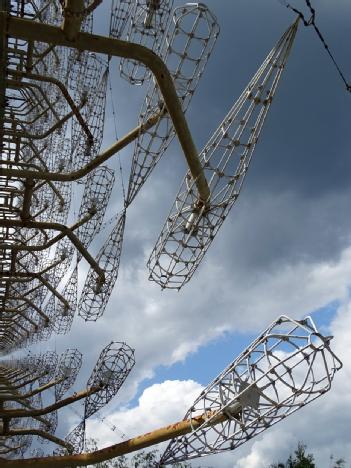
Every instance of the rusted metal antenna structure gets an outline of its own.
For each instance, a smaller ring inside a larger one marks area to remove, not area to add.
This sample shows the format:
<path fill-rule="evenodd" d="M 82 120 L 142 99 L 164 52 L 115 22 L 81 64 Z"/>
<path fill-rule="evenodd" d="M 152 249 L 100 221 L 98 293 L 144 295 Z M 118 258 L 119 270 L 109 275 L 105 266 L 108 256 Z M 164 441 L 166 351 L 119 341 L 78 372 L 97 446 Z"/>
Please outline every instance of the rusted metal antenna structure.
<path fill-rule="evenodd" d="M 205 420 L 189 433 L 173 439 L 162 456 L 161 464 L 167 464 L 235 449 L 244 443 L 308 404 L 329 390 L 335 373 L 343 366 L 330 348 L 331 337 L 321 335 L 310 317 L 300 321 L 296 321 L 286 316 L 281 316 L 276 320 L 216 378 L 207 387 L 199 396 L 186 414 L 184 420 L 196 419 L 200 414 Z"/>
<path fill-rule="evenodd" d="M 301 321 L 296 321 L 282 315 L 274 322 L 218 376 L 204 389 L 186 414 L 184 420 L 112 446 L 91 453 L 23 459 L 22 461 L 3 461 L 5 467 L 48 467 L 83 466 L 96 463 L 138 450 L 167 440 L 171 440 L 159 463 L 160 467 L 168 464 L 234 449 L 324 394 L 329 390 L 336 371 L 341 368 L 341 363 L 330 348 L 331 337 L 325 337 L 319 333 L 313 322 L 309 317 Z M 82 430 L 79 426 L 67 438 L 65 449 L 79 451 Z M 95 369 L 100 367 L 100 359 L 88 382 L 96 383 Z M 87 399 L 99 400 L 94 395 Z M 90 405 L 89 401 L 86 405 L 86 412 Z M 100 379 L 105 373 L 100 371 Z"/>
<path fill-rule="evenodd" d="M 209 197 L 209 189 L 184 114 L 201 76 L 218 35 L 216 19 L 204 5 L 190 4 L 175 10 L 171 16 L 171 2 L 162 2 L 158 8 L 151 2 L 120 2 L 112 5 L 110 38 L 91 35 L 93 6 L 80 6 L 74 1 L 63 5 L 64 20 L 60 19 L 61 5 L 50 1 L 4 3 L 1 19 L 3 32 L 2 89 L 3 112 L 1 130 L 3 153 L 0 170 L 4 200 L 1 220 L 3 261 L 1 275 L 4 312 L 1 347 L 5 350 L 49 337 L 52 332 L 65 333 L 69 331 L 78 302 L 80 314 L 85 320 L 97 320 L 103 313 L 117 277 L 127 209 L 176 133 L 203 200 Z M 133 83 L 139 83 L 138 72 L 150 83 L 137 126 L 106 150 L 101 151 L 110 60 L 112 56 L 122 57 L 121 76 Z M 96 258 L 87 249 L 100 229 L 114 184 L 114 171 L 106 165 L 111 157 L 134 140 L 135 145 L 128 191 L 120 216 Z M 116 38 L 135 40 L 141 25 L 130 18 L 144 16 L 147 24 L 139 42 L 151 42 L 161 55 L 156 57 L 152 49 Z M 91 266 L 81 296 L 77 299 L 78 265 L 83 259 Z M 74 212 L 72 198 L 78 183 L 84 186 L 78 216 Z M 126 18 L 124 9 L 128 3 L 131 9 Z M 13 316 L 20 325 L 13 328 Z M 161 32 L 163 46 L 159 45 Z M 153 21 L 160 29 L 157 33 Z"/>
<path fill-rule="evenodd" d="M 188 167 L 186 176 L 148 263 L 150 278 L 164 288 L 180 288 L 189 281 L 238 196 L 295 37 L 298 21 L 294 22 L 282 36 L 201 152 L 197 151 L 185 115 L 216 42 L 219 32 L 216 16 L 202 3 L 189 3 L 174 9 L 172 0 L 112 0 L 108 37 L 93 34 L 93 15 L 101 0 L 0 0 L 0 151 L 0 354 L 5 355 L 50 338 L 52 334 L 69 333 L 76 311 L 85 320 L 97 320 L 104 312 L 117 279 L 128 209 L 174 138 L 178 139 Z M 313 324 L 281 318 L 246 351 L 245 358 L 255 362 L 244 370 L 238 360 L 195 403 L 183 422 L 155 432 L 91 454 L 84 454 L 85 422 L 115 396 L 134 365 L 134 351 L 126 343 L 112 342 L 103 350 L 84 390 L 64 397 L 74 383 L 81 364 L 80 351 L 69 349 L 60 356 L 53 352 L 0 361 L 0 459 L 3 466 L 79 466 L 104 460 L 166 440 L 173 439 L 161 461 L 165 464 L 233 448 L 283 417 L 293 411 L 329 389 L 338 362 L 329 348 L 329 340 L 319 335 Z M 133 85 L 145 85 L 146 93 L 135 127 L 107 148 L 102 150 L 107 92 L 112 58 L 120 58 L 119 75 Z M 96 256 L 90 246 L 104 223 L 115 181 L 112 157 L 129 144 L 134 144 L 130 166 L 129 182 L 122 201 L 121 209 Z M 84 399 L 84 413 L 79 424 L 63 440 L 55 435 L 58 418 L 57 411 Z M 53 457 L 43 457 L 44 452 L 35 447 L 32 459 L 27 459 L 33 436 L 54 444 Z M 332 357 L 334 364 L 323 366 L 321 380 L 315 379 L 316 355 Z M 306 333 L 297 337 L 289 332 L 283 336 L 270 331 L 283 323 Z M 309 362 L 305 382 L 289 381 L 292 372 Z M 281 344 L 293 346 L 285 358 L 274 352 Z M 288 382 L 284 388 L 293 398 L 275 390 L 282 381 Z M 81 278 L 83 262 L 90 267 L 86 276 Z M 270 339 L 276 340 L 270 349 L 267 344 Z"/>
<path fill-rule="evenodd" d="M 34 436 L 38 437 L 41 442 L 52 442 L 55 454 L 79 453 L 83 450 L 85 439 L 85 421 L 109 402 L 118 392 L 134 365 L 134 350 L 124 343 L 112 342 L 103 349 L 87 383 L 85 389 L 64 397 L 76 380 L 82 363 L 82 354 L 76 349 L 68 349 L 59 356 L 54 352 L 47 352 L 41 355 L 29 355 L 20 359 L 1 360 L 0 375 L 0 456 L 8 455 L 8 458 L 23 456 L 30 447 Z M 85 408 L 81 423 L 63 439 L 59 438 L 55 434 L 58 422 L 58 411 L 79 401 L 84 401 Z"/>

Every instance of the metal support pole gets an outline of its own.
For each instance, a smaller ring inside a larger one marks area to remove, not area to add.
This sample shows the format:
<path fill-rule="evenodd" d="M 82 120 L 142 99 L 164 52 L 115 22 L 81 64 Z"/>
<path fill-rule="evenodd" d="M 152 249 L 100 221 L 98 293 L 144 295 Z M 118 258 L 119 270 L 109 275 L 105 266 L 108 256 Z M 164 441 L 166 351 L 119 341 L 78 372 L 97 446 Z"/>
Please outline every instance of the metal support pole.
<path fill-rule="evenodd" d="M 24 302 L 29 305 L 29 307 L 34 309 L 44 320 L 48 322 L 49 320 L 48 316 L 32 301 L 28 298 L 23 296 L 13 296 L 11 299 L 11 301 L 20 301 Z M 15 308 L 14 310 L 18 311 L 18 307 L 23 307 L 23 304 Z"/>
<path fill-rule="evenodd" d="M 67 236 L 75 247 L 82 255 L 94 270 L 99 277 L 99 281 L 104 282 L 105 278 L 105 274 L 98 264 L 87 250 L 79 239 L 72 231 L 70 228 L 62 224 L 57 223 L 45 222 L 29 221 L 25 222 L 18 220 L 14 220 L 2 219 L 0 222 L 0 227 L 18 227 L 22 228 L 45 229 L 60 231 L 62 234 L 61 238 Z M 89 220 L 92 215 L 87 215 Z M 81 221 L 86 221 L 85 216 Z M 74 226 L 78 227 L 79 222 Z M 19 246 L 18 250 L 22 249 Z M 55 241 L 59 240 L 57 237 Z M 6 246 L 6 248 L 12 248 L 7 246 Z M 37 248 L 32 250 L 39 250 Z M 17 247 L 13 247 L 14 249 Z"/>
<path fill-rule="evenodd" d="M 32 428 L 34 429 L 14 429 L 10 430 L 4 434 L 6 437 L 26 435 L 35 435 L 40 437 L 46 440 L 48 440 L 56 444 L 64 447 L 68 449 L 68 450 L 72 450 L 72 446 L 65 441 L 49 433 L 42 430 L 36 429 Z M 3 463 L 3 460 L 0 461 Z"/>
<path fill-rule="evenodd" d="M 65 98 L 68 104 L 71 108 L 87 136 L 89 141 L 92 142 L 93 140 L 93 136 L 90 131 L 88 126 L 82 116 L 79 110 L 63 83 L 56 79 L 51 77 L 30 73 L 26 73 L 14 70 L 7 69 L 7 73 L 13 76 L 31 79 L 35 81 L 49 82 L 53 84 L 58 87 Z"/>
<path fill-rule="evenodd" d="M 4 460 L 4 468 L 14 468 L 31 467 L 35 468 L 42 467 L 46 467 L 51 468 L 84 466 L 101 462 L 123 455 L 128 454 L 189 433 L 201 426 L 207 423 L 213 425 L 221 423 L 228 419 L 227 415 L 223 413 L 208 412 L 194 418 L 181 421 L 145 434 L 135 437 L 123 442 L 90 453 L 86 453 L 75 455 L 69 455 L 58 457 L 53 457 L 36 458 L 16 460 Z M 241 407 L 238 403 L 231 411 L 230 417 L 234 418 L 240 416 Z"/>
<path fill-rule="evenodd" d="M 3 396 L 2 397 L 0 393 L 0 401 L 12 401 L 12 400 L 16 401 L 24 399 L 27 399 L 50 388 L 63 381 L 64 379 L 65 378 L 61 378 L 50 382 L 46 384 L 41 386 L 30 392 L 23 395 L 19 394 L 15 396 L 11 396 L 7 395 Z"/>
<path fill-rule="evenodd" d="M 63 7 L 63 13 L 64 19 L 61 27 L 64 34 L 66 38 L 70 41 L 75 41 L 80 31 L 81 24 L 84 16 L 84 0 L 65 0 Z"/>
<path fill-rule="evenodd" d="M 152 116 L 143 124 L 136 127 L 117 141 L 95 158 L 80 169 L 67 173 L 56 172 L 56 173 L 41 170 L 35 171 L 27 169 L 10 169 L 0 168 L 0 175 L 8 177 L 28 178 L 29 177 L 40 180 L 52 181 L 69 182 L 75 181 L 80 179 L 108 160 L 110 158 L 119 151 L 135 140 L 138 136 L 153 127 L 166 112 L 165 108 L 164 110 Z M 3 161 L 2 164 L 12 164 L 12 161 Z"/>
<path fill-rule="evenodd" d="M 24 221 L 31 219 L 31 216 L 30 211 L 33 192 L 34 192 L 35 184 L 34 180 L 28 177 L 24 183 L 25 191 L 24 189 L 22 210 L 20 214 L 21 219 Z"/>
<path fill-rule="evenodd" d="M 184 153 L 191 173 L 198 189 L 200 201 L 204 203 L 208 201 L 210 196 L 210 190 L 199 159 L 197 151 L 181 106 L 171 75 L 162 59 L 151 50 L 143 46 L 116 39 L 80 32 L 73 43 L 68 40 L 60 28 L 14 17 L 9 17 L 4 13 L 0 13 L 7 23 L 7 35 L 27 41 L 31 40 L 69 47 L 107 55 L 132 59 L 143 63 L 154 75 L 168 111 Z"/>
<path fill-rule="evenodd" d="M 36 409 L 24 410 L 20 409 L 10 410 L 6 410 L 0 409 L 0 418 L 12 418 L 33 417 L 42 416 L 51 413 L 51 412 L 76 402 L 84 398 L 86 398 L 101 390 L 100 386 L 96 386 L 83 391 L 75 393 L 71 396 L 56 402 L 53 404 L 44 408 Z"/>

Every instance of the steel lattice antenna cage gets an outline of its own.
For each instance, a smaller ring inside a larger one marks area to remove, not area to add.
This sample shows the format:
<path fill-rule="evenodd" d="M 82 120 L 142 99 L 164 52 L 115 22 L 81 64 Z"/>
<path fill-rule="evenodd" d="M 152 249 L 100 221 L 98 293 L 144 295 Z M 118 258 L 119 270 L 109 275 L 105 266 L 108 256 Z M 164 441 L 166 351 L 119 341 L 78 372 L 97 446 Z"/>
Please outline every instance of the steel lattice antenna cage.
<path fill-rule="evenodd" d="M 331 337 L 324 337 L 318 331 L 310 317 L 298 322 L 285 316 L 281 316 L 275 321 L 203 391 L 186 414 L 184 419 L 193 419 L 200 415 L 205 415 L 205 421 L 189 434 L 172 440 L 161 459 L 161 464 L 167 464 L 235 449 L 247 441 L 306 405 L 330 390 L 335 372 L 343 366 L 330 348 Z"/>
<path fill-rule="evenodd" d="M 283 34 L 199 155 L 189 129 L 185 115 L 217 40 L 219 29 L 215 15 L 203 3 L 192 3 L 173 9 L 173 0 L 112 0 L 109 37 L 93 36 L 93 14 L 100 0 L 0 0 L 0 143 L 2 148 L 0 166 L 0 354 L 6 354 L 70 331 L 77 309 L 84 320 L 95 321 L 103 315 L 117 280 L 128 210 L 174 137 L 178 138 L 189 169 L 148 263 L 150 278 L 164 288 L 180 288 L 190 280 L 238 196 L 296 35 L 298 20 Z M 328 390 L 335 371 L 341 365 L 329 349 L 329 340 L 318 333 L 310 319 L 299 323 L 282 316 L 206 389 L 180 424 L 179 437 L 173 440 L 162 459 L 163 464 L 234 448 Z M 34 463 L 46 466 L 78 466 L 84 457 L 86 420 L 107 404 L 118 392 L 134 365 L 134 351 L 124 342 L 111 342 L 101 353 L 84 390 L 66 396 L 77 378 L 83 357 L 77 349 L 68 349 L 59 355 L 53 352 L 0 361 L 0 457 L 20 459 L 29 451 L 34 436 L 55 446 L 53 459 L 45 460 L 41 451 L 33 449 Z M 120 58 L 119 75 L 133 85 L 148 84 L 136 127 L 102 150 L 111 59 Z M 105 223 L 116 178 L 110 159 L 130 143 L 134 143 L 128 185 L 125 192 L 122 184 L 121 210 Z M 79 423 L 64 439 L 56 435 L 60 409 L 71 405 L 84 400 L 84 411 Z M 126 448 L 152 445 L 161 439 L 147 433 L 136 441 L 90 455 L 92 463 L 125 453 Z M 99 252 L 95 255 L 92 246 L 98 233 L 104 234 Z M 164 441 L 174 438 L 174 430 L 160 430 Z M 83 262 L 89 267 L 86 277 L 81 279 Z"/>
<path fill-rule="evenodd" d="M 120 61 L 121 76 L 134 84 L 150 81 L 137 127 L 106 150 L 101 152 L 105 115 L 107 85 L 109 77 L 109 55 L 46 42 L 40 33 L 38 39 L 23 39 L 10 34 L 4 39 L 1 67 L 4 78 L 1 97 L 4 103 L 1 125 L 2 158 L 0 179 L 5 202 L 0 208 L 1 246 L 4 252 L 2 265 L 0 294 L 3 308 L 0 333 L 0 347 L 5 352 L 51 338 L 52 333 L 65 334 L 70 330 L 78 304 L 81 316 L 86 320 L 95 320 L 102 316 L 118 276 L 127 209 L 176 134 L 180 140 L 187 159 L 197 179 L 200 168 L 195 147 L 183 116 L 197 87 L 220 31 L 215 17 L 204 4 L 188 4 L 172 11 L 172 2 L 112 2 L 110 36 L 139 44 L 158 53 L 160 60 L 156 67 L 142 57 L 146 49 L 140 48 L 141 56 L 137 61 L 133 57 L 133 49 Z M 123 209 L 95 259 L 88 249 L 101 228 L 115 181 L 114 170 L 106 165 L 110 157 L 135 139 L 129 185 Z M 45 0 L 23 2 L 15 0 L 1 3 L 7 19 L 27 19 L 36 25 L 60 25 L 61 4 Z M 70 20 L 70 6 L 63 7 L 63 32 L 72 41 L 74 28 L 88 35 L 92 32 L 93 6 L 85 5 L 82 11 L 75 11 L 76 22 Z M 88 262 L 90 267 L 80 298 L 78 288 L 81 260 Z M 80 207 L 76 216 L 73 201 L 78 185 L 82 185 Z M 200 185 L 206 190 L 206 181 L 202 180 Z M 166 79 L 166 87 L 159 81 Z"/>
<path fill-rule="evenodd" d="M 124 343 L 111 342 L 101 353 L 94 369 L 87 383 L 87 387 L 101 387 L 100 391 L 88 397 L 85 402 L 84 418 L 88 418 L 102 407 L 106 405 L 116 394 L 123 384 L 135 363 L 134 354 L 134 350 Z"/>
<path fill-rule="evenodd" d="M 190 280 L 234 203 L 238 197 L 255 148 L 291 49 L 297 29 L 296 21 L 285 33 L 272 50 L 200 154 L 201 163 L 209 184 L 210 194 L 207 200 L 202 200 L 190 172 L 186 175 L 163 229 L 149 260 L 150 278 L 165 288 L 174 288 L 179 289 Z"/>
<path fill-rule="evenodd" d="M 54 352 L 48 352 L 38 355 L 29 354 L 25 357 L 1 361 L 0 372 L 0 430 L 0 453 L 7 454 L 9 458 L 16 456 L 22 456 L 31 447 L 33 436 L 38 437 L 41 443 L 51 443 L 56 447 L 53 452 L 56 456 L 83 452 L 85 445 L 85 428 L 87 419 L 107 404 L 118 392 L 134 365 L 134 350 L 124 343 L 111 342 L 102 351 L 84 390 L 65 396 L 75 382 L 82 363 L 82 355 L 77 349 L 68 349 L 59 356 Z M 58 410 L 84 400 L 85 409 L 80 423 L 63 439 L 55 435 L 58 423 Z"/>

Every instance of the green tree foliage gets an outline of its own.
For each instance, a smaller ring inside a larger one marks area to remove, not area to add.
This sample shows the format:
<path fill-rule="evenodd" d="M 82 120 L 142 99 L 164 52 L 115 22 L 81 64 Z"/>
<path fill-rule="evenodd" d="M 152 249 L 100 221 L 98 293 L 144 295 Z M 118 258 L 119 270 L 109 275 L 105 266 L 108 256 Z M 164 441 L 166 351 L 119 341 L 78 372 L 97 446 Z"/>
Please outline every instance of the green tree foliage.
<path fill-rule="evenodd" d="M 346 461 L 342 458 L 337 459 L 334 463 L 333 465 L 334 456 L 332 454 L 330 458 L 332 468 L 345 468 L 346 466 Z"/>
<path fill-rule="evenodd" d="M 156 466 L 159 459 L 159 454 L 157 450 L 149 451 L 145 451 L 143 450 L 138 452 L 130 458 L 123 456 L 110 460 L 92 465 L 96 468 L 150 468 Z M 97 444 L 96 440 L 92 439 L 87 439 L 86 444 L 86 451 L 90 452 L 98 450 Z M 167 465 L 173 468 L 191 468 L 191 465 L 187 463 L 178 463 L 171 465 Z"/>
<path fill-rule="evenodd" d="M 303 442 L 299 442 L 294 454 L 290 454 L 290 455 L 285 463 L 280 462 L 270 465 L 270 468 L 316 468 L 313 454 L 305 452 L 307 447 Z M 330 468 L 346 468 L 346 463 L 344 459 L 340 458 L 334 461 L 334 457 L 335 456 L 331 455 L 330 460 Z"/>
<path fill-rule="evenodd" d="M 312 454 L 306 454 L 306 445 L 300 442 L 299 442 L 297 448 L 294 453 L 295 456 L 290 455 L 288 460 L 287 463 L 287 468 L 315 468 L 314 457 Z"/>
<path fill-rule="evenodd" d="M 306 454 L 306 450 L 307 446 L 299 441 L 298 446 L 293 455 L 290 455 L 285 463 L 280 462 L 276 464 L 271 465 L 270 468 L 316 468 L 314 461 L 314 456 L 311 454 Z"/>

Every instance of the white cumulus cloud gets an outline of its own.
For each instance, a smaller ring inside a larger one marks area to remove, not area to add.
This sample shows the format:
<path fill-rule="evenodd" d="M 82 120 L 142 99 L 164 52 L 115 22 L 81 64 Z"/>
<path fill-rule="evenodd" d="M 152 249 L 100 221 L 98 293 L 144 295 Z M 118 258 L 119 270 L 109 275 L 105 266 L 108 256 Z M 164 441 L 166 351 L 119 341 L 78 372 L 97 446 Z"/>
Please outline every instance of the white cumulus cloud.
<path fill-rule="evenodd" d="M 178 380 L 168 380 L 159 384 L 155 384 L 144 390 L 135 407 L 122 409 L 108 416 L 109 423 L 114 425 L 130 437 L 136 436 L 181 420 L 184 416 L 184 414 L 203 388 L 200 384 L 191 380 L 182 381 Z M 102 447 L 117 442 L 116 437 L 107 426 L 104 426 L 99 420 L 92 418 L 88 424 L 87 431 L 88 435 L 98 438 Z"/>

